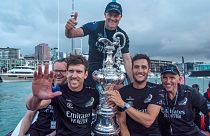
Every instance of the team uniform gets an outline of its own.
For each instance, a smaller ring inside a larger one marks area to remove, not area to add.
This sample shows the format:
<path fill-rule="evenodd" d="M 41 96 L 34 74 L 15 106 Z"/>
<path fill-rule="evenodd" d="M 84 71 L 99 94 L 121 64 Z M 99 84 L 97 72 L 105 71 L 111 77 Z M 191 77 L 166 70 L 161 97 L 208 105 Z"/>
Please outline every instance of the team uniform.
<path fill-rule="evenodd" d="M 39 113 L 37 119 L 31 126 L 27 133 L 31 135 L 29 136 L 46 136 L 46 135 L 51 133 L 55 130 L 56 126 L 56 121 L 53 107 L 50 103 L 47 107 L 39 110 L 38 109 Z"/>
<path fill-rule="evenodd" d="M 128 103 L 134 108 L 140 111 L 141 112 L 146 112 L 147 108 L 149 104 L 153 104 L 161 106 L 162 104 L 163 97 L 162 92 L 158 92 L 155 86 L 157 85 L 149 82 L 147 82 L 147 85 L 142 89 L 138 89 L 134 88 L 132 83 L 124 87 L 119 91 L 123 100 L 127 103 Z M 145 127 L 131 118 L 129 115 L 126 115 L 126 120 L 127 126 L 131 136 L 160 136 L 160 132 L 158 126 L 158 122 L 156 118 L 154 122 L 149 128 L 147 128 Z M 122 112 L 122 109 L 120 108 L 117 109 L 121 112 Z"/>
<path fill-rule="evenodd" d="M 205 115 L 205 128 L 209 133 L 210 131 L 210 120 L 208 115 Z M 204 97 L 210 102 L 210 88 L 208 88 L 206 93 L 204 93 Z"/>
<path fill-rule="evenodd" d="M 98 92 L 94 89 L 89 87 L 84 86 L 82 90 L 79 92 L 75 92 L 71 91 L 66 83 L 65 85 L 64 85 L 60 87 L 60 91 L 62 92 L 62 95 L 54 98 L 52 99 L 52 103 L 54 107 L 56 115 L 56 135 L 59 136 L 90 136 L 91 134 L 92 111 L 92 109 L 95 109 L 99 102 L 99 96 Z"/>
<path fill-rule="evenodd" d="M 188 86 L 184 85 L 178 85 L 178 90 L 174 99 L 172 100 L 169 99 L 165 90 L 163 105 L 162 105 L 160 114 L 159 119 L 159 124 L 162 131 L 162 135 L 165 136 L 171 136 L 169 135 L 176 136 L 198 136 L 202 135 L 199 128 L 198 127 L 194 122 L 194 113 L 193 111 L 195 108 L 201 111 L 205 114 L 206 114 L 210 111 L 207 100 L 197 91 L 194 89 Z"/>
<path fill-rule="evenodd" d="M 119 27 L 118 26 L 116 30 L 113 30 L 111 31 L 105 28 L 105 21 L 99 21 L 95 22 L 91 22 L 86 24 L 81 27 L 84 33 L 84 36 L 89 35 L 89 42 L 88 40 L 89 46 L 89 56 L 88 60 L 89 64 L 89 74 L 87 79 L 86 82 L 87 85 L 92 85 L 90 86 L 95 87 L 96 83 L 93 81 L 92 77 L 92 73 L 96 70 L 103 68 L 103 61 L 106 57 L 106 55 L 104 51 L 104 46 L 103 44 L 98 42 L 99 39 L 102 38 L 106 38 L 113 42 L 113 38 L 112 40 L 113 35 L 117 32 L 121 32 L 125 35 L 126 39 L 126 43 L 123 49 L 121 50 L 122 54 L 127 53 L 129 53 L 129 40 L 127 34 Z M 121 38 L 120 36 L 121 45 L 123 41 L 123 40 L 122 36 Z M 115 49 L 114 53 L 114 55 L 116 51 Z"/>

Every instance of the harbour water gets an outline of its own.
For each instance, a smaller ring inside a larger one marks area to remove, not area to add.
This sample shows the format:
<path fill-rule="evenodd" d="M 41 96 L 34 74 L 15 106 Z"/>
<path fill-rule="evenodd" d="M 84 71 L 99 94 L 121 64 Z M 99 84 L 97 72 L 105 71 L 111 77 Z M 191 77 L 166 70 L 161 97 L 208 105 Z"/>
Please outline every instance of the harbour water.
<path fill-rule="evenodd" d="M 23 116 L 26 110 L 25 104 L 26 98 L 26 97 L 31 91 L 31 82 L 17 82 L 15 83 L 0 83 L 0 136 L 3 136 L 15 128 L 18 123 Z"/>
<path fill-rule="evenodd" d="M 23 116 L 26 110 L 25 104 L 26 98 L 26 97 L 30 92 L 31 94 L 31 82 L 18 82 L 14 83 L 0 83 L 0 136 L 3 136 L 15 128 L 18 123 Z M 210 81 L 210 78 L 186 78 L 186 84 L 190 85 L 190 86 L 195 83 L 199 84 L 200 88 L 200 92 L 203 94 L 206 90 L 208 86 L 208 82 Z M 160 81 L 161 80 L 157 79 L 152 78 L 154 79 L 149 79 L 150 81 L 155 82 L 155 81 L 160 82 Z"/>

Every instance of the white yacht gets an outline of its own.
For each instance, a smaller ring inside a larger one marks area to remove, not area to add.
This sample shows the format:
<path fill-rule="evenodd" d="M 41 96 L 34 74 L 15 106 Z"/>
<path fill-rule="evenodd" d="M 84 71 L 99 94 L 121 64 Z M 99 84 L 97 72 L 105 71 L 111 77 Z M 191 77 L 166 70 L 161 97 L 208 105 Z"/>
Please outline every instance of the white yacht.
<path fill-rule="evenodd" d="M 0 74 L 0 76 L 2 80 L 2 82 L 13 82 L 28 81 L 32 81 L 33 77 L 33 75 L 35 68 L 31 66 L 27 66 L 27 65 L 25 66 L 18 66 L 14 67 L 6 73 L 4 73 Z"/>

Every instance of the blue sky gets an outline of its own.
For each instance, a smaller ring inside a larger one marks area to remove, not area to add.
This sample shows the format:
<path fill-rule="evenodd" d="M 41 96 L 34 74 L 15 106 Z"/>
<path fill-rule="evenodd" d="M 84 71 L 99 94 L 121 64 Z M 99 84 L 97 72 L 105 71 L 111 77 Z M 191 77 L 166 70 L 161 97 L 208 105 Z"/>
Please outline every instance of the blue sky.
<path fill-rule="evenodd" d="M 181 61 L 181 56 L 185 57 L 186 61 L 210 61 L 210 1 L 208 0 L 117 0 L 123 6 L 123 17 L 120 23 L 120 27 L 126 31 L 130 39 L 130 51 L 133 55 L 137 53 L 146 53 L 153 59 L 159 59 Z M 48 43 L 50 47 L 57 47 L 58 41 L 58 0 L 38 0 L 34 1 L 30 0 L 6 0 L 0 4 L 0 47 L 10 47 L 21 48 L 21 53 L 25 55 L 34 53 L 34 47 L 40 43 Z M 78 27 L 87 22 L 105 19 L 103 14 L 106 4 L 112 0 L 74 0 L 75 11 L 79 11 L 78 22 Z M 72 0 L 59 0 L 59 35 L 60 51 L 71 51 L 71 40 L 66 38 L 64 35 L 65 24 L 71 14 L 72 8 Z M 88 48 L 87 41 L 87 37 L 83 39 L 83 52 L 87 53 Z M 75 47 L 79 47 L 80 43 L 80 37 L 75 40 Z"/>

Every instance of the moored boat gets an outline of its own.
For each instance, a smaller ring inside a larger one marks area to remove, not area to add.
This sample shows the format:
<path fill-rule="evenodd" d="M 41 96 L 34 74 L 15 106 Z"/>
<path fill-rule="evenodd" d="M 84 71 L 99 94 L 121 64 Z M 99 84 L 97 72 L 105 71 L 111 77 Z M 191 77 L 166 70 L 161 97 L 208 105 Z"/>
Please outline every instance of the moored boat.
<path fill-rule="evenodd" d="M 13 82 L 28 81 L 32 81 L 33 77 L 33 75 L 35 68 L 30 66 L 17 66 L 13 68 L 6 73 L 4 73 L 0 74 L 0 76 L 2 80 L 2 82 Z"/>

